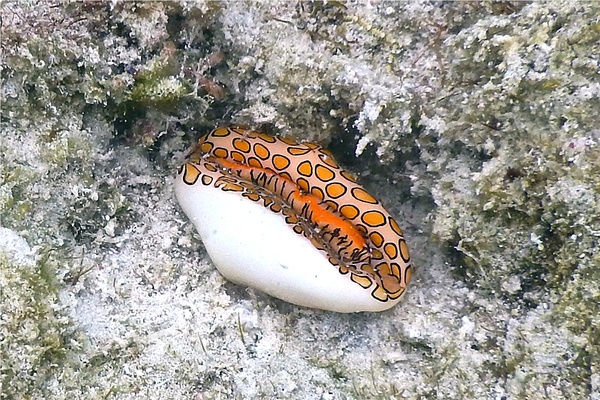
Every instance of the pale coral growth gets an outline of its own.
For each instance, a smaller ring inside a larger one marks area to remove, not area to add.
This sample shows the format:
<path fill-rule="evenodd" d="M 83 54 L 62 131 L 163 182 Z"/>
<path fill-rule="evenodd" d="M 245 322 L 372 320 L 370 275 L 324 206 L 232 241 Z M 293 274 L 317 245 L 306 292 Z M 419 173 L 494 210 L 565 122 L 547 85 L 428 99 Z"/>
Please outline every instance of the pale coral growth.
<path fill-rule="evenodd" d="M 129 2 L 119 3 L 115 2 L 113 7 L 113 15 L 114 21 L 122 23 L 131 28 L 130 38 L 139 41 L 140 47 L 148 50 L 159 47 L 161 43 L 169 37 L 166 28 L 168 21 L 168 17 L 165 12 L 166 3 L 162 2 Z"/>

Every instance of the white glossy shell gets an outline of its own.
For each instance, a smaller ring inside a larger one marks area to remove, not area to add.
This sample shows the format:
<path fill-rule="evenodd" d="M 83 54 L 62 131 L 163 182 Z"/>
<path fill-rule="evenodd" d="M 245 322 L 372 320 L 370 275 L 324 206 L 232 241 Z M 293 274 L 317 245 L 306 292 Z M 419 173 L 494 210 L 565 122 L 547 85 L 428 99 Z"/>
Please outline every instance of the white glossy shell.
<path fill-rule="evenodd" d="M 212 260 L 222 275 L 233 282 L 251 287 L 296 305 L 339 312 L 381 311 L 389 308 L 397 303 L 376 301 L 367 290 L 352 282 L 347 275 L 342 275 L 308 239 L 293 232 L 282 216 L 272 212 L 258 203 L 248 200 L 234 192 L 225 192 L 212 186 L 184 184 L 179 176 L 175 185 L 175 192 L 180 205 L 197 229 Z"/>

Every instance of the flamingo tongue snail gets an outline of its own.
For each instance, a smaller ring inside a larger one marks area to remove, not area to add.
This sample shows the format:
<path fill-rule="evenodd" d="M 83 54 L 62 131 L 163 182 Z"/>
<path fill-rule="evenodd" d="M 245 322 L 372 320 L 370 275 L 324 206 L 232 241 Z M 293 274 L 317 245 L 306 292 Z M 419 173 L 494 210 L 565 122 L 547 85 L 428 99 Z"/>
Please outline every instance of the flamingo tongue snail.
<path fill-rule="evenodd" d="M 202 137 L 179 169 L 175 189 L 179 203 L 198 231 L 212 260 L 223 276 L 236 283 L 249 286 L 291 303 L 303 306 L 339 312 L 380 311 L 388 309 L 398 303 L 410 280 L 412 269 L 408 249 L 402 232 L 397 223 L 374 197 L 357 184 L 353 177 L 339 166 L 328 151 L 312 143 L 301 143 L 238 127 L 221 127 Z"/>

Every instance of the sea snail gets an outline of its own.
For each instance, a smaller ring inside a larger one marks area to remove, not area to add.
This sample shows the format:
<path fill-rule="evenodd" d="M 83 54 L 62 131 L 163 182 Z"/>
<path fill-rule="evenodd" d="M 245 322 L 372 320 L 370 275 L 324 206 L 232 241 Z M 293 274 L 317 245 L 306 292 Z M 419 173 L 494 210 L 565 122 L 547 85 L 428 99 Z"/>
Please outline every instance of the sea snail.
<path fill-rule="evenodd" d="M 222 275 L 233 282 L 252 287 L 273 296 L 297 305 L 339 312 L 383 311 L 398 303 L 410 280 L 412 269 L 408 249 L 402 232 L 397 223 L 374 197 L 361 187 L 350 174 L 339 166 L 328 151 L 312 143 L 301 143 L 238 127 L 221 127 L 202 137 L 179 169 L 174 189 L 179 203 L 198 231 L 212 260 Z"/>

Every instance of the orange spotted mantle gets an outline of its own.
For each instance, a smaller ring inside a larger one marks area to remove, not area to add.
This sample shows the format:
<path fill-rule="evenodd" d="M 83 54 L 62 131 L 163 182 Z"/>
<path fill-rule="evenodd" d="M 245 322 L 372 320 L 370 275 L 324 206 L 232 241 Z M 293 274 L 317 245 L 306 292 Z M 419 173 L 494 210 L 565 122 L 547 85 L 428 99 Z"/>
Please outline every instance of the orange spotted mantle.
<path fill-rule="evenodd" d="M 183 187 L 200 185 L 217 188 L 224 192 L 237 193 L 248 201 L 257 203 L 282 217 L 295 234 L 305 237 L 327 259 L 330 266 L 369 293 L 373 301 L 381 304 L 377 310 L 389 308 L 399 300 L 409 283 L 412 271 L 409 253 L 403 234 L 397 223 L 376 199 L 360 186 L 350 174 L 339 166 L 328 151 L 312 143 L 301 143 L 237 127 L 217 128 L 200 139 L 179 170 L 178 178 Z"/>

